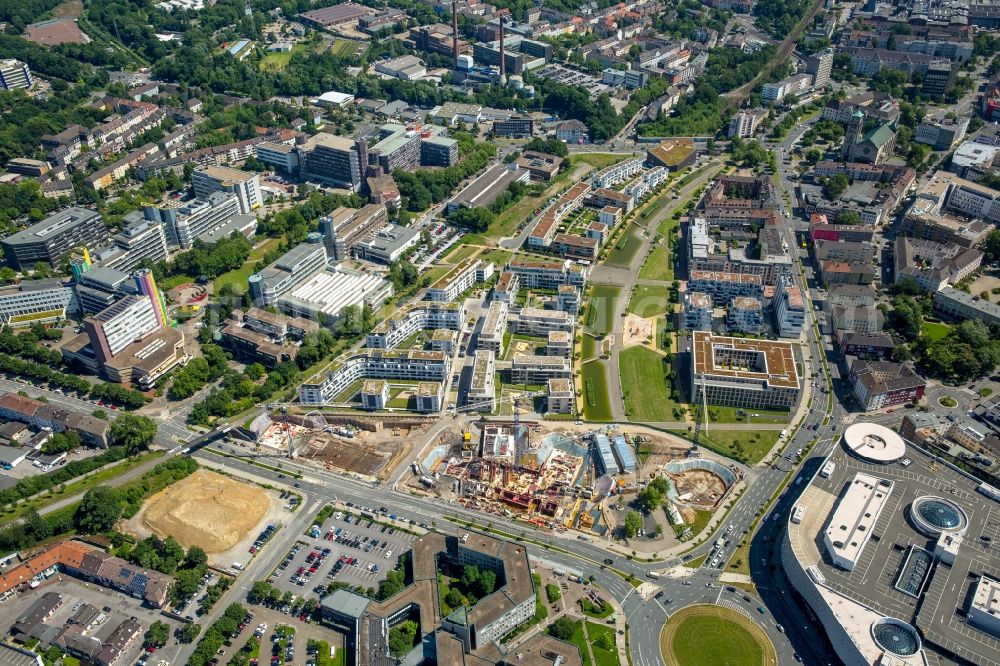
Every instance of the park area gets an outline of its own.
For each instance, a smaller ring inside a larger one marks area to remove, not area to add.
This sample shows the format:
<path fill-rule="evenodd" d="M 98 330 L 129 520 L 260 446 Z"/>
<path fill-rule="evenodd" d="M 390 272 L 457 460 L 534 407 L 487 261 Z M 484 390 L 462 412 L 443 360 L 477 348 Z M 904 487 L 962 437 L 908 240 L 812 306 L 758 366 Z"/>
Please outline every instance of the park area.
<path fill-rule="evenodd" d="M 653 422 L 680 421 L 684 419 L 683 408 L 671 399 L 663 356 L 654 351 L 642 346 L 633 346 L 619 352 L 619 361 L 624 398 L 625 412 L 630 421 Z"/>
<path fill-rule="evenodd" d="M 652 317 L 664 315 L 669 307 L 670 287 L 666 285 L 655 285 L 637 284 L 633 290 L 627 310 L 641 317 Z"/>
<path fill-rule="evenodd" d="M 730 666 L 769 666 L 778 664 L 775 649 L 764 631 L 749 618 L 734 610 L 714 605 L 701 604 L 687 607 L 673 614 L 665 624 L 660 635 L 661 654 L 665 663 L 678 666 L 716 666 L 723 664 Z"/>

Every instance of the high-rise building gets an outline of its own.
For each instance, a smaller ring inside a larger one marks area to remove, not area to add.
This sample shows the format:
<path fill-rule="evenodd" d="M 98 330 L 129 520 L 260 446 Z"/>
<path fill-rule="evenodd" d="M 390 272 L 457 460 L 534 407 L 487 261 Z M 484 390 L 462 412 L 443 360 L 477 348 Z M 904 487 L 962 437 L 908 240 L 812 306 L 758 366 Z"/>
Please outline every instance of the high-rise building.
<path fill-rule="evenodd" d="M 355 142 L 349 139 L 322 132 L 309 138 L 307 142 L 299 147 L 299 160 L 302 178 L 309 180 L 315 180 L 328 185 L 356 191 L 360 188 L 363 172 L 358 150 Z"/>
<path fill-rule="evenodd" d="M 260 187 L 259 178 L 257 174 L 219 166 L 206 166 L 195 170 L 192 175 L 192 183 L 195 193 L 198 197 L 205 198 L 216 192 L 226 192 L 235 194 L 239 202 L 240 213 L 247 214 L 251 213 L 263 204 L 263 197 Z"/>
<path fill-rule="evenodd" d="M 805 71 L 813 76 L 813 87 L 818 88 L 826 85 L 830 80 L 834 56 L 833 49 L 829 48 L 817 52 L 808 57 Z"/>
<path fill-rule="evenodd" d="M 168 249 L 163 224 L 157 221 L 139 218 L 127 223 L 121 232 L 111 237 L 111 243 L 103 248 L 95 249 L 92 255 L 94 264 L 126 272 L 134 270 L 144 261 L 153 263 L 167 259 Z"/>
<path fill-rule="evenodd" d="M 213 192 L 205 198 L 198 198 L 178 207 L 161 207 L 147 206 L 144 212 L 147 220 L 161 222 L 165 225 L 166 237 L 169 245 L 184 248 L 190 248 L 194 240 L 224 225 L 240 212 L 240 202 L 235 192 Z"/>
<path fill-rule="evenodd" d="M 33 82 L 29 66 L 21 61 L 13 59 L 2 59 L 0 62 L 0 89 L 8 90 L 23 89 L 30 88 Z"/>
<path fill-rule="evenodd" d="M 381 204 L 369 204 L 359 209 L 340 207 L 331 212 L 331 214 L 320 219 L 319 227 L 328 256 L 341 261 L 349 258 L 355 245 L 372 236 L 388 224 L 388 214 L 385 206 Z"/>
<path fill-rule="evenodd" d="M 90 340 L 94 354 L 100 364 L 106 363 L 127 346 L 159 328 L 160 324 L 153 301 L 150 297 L 143 295 L 133 295 L 124 297 L 101 312 L 84 320 L 84 328 Z"/>
<path fill-rule="evenodd" d="M 291 290 L 300 282 L 323 268 L 327 261 L 327 253 L 319 233 L 310 234 L 308 241 L 291 249 L 269 266 L 249 277 L 249 290 L 256 307 L 274 306 L 280 297 Z"/>

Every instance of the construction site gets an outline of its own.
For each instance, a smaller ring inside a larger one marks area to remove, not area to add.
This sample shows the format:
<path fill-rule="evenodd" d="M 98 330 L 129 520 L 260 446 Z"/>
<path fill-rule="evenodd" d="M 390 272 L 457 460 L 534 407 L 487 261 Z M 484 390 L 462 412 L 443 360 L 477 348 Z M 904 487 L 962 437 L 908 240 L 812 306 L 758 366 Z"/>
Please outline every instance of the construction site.
<path fill-rule="evenodd" d="M 564 426 L 557 429 L 541 423 L 495 422 L 471 423 L 467 429 L 456 427 L 441 432 L 411 465 L 410 474 L 401 481 L 409 492 L 419 492 L 473 509 L 560 531 L 573 529 L 605 535 L 610 525 L 603 515 L 604 502 L 637 492 L 653 472 L 658 475 L 669 461 L 679 462 L 690 456 L 691 446 L 678 439 L 653 432 L 629 433 L 610 427 L 597 430 Z M 706 499 L 716 491 L 724 495 L 727 484 L 692 478 L 693 469 L 677 472 L 678 491 L 693 497 L 695 485 L 705 491 L 698 499 Z"/>
<path fill-rule="evenodd" d="M 408 415 L 396 417 L 374 417 L 325 414 L 315 410 L 303 415 L 282 411 L 272 411 L 260 415 L 246 428 L 241 430 L 241 438 L 231 438 L 232 452 L 243 457 L 264 458 L 290 458 L 311 462 L 328 470 L 352 475 L 369 480 L 385 480 L 390 472 L 400 461 L 411 453 L 410 439 L 425 432 L 433 423 L 430 419 Z"/>

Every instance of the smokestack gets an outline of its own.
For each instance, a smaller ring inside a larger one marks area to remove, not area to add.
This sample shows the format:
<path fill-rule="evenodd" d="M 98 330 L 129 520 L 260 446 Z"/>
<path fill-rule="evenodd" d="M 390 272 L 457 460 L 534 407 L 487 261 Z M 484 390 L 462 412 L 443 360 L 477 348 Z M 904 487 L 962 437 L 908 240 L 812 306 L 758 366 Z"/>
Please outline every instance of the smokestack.
<path fill-rule="evenodd" d="M 452 18 L 453 40 L 453 59 L 455 68 L 458 69 L 458 58 L 459 54 L 458 35 L 457 8 L 457 0 L 453 0 L 452 5 Z"/>
<path fill-rule="evenodd" d="M 500 56 L 499 61 L 500 81 L 501 85 L 506 84 L 505 67 L 504 31 L 504 17 L 500 16 L 500 29 L 499 42 Z"/>

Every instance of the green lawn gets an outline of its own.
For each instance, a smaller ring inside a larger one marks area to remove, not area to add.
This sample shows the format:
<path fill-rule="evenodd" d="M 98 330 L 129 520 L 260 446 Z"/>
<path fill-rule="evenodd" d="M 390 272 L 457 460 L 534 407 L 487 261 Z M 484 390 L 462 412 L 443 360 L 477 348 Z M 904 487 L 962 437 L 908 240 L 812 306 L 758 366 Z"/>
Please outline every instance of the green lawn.
<path fill-rule="evenodd" d="M 269 52 L 261 61 L 259 67 L 261 71 L 271 70 L 276 71 L 284 70 L 287 67 L 294 53 L 304 52 L 307 48 L 303 45 L 295 45 L 291 51 L 287 52 Z"/>
<path fill-rule="evenodd" d="M 638 231 L 635 227 L 630 227 L 619 239 L 615 246 L 610 249 L 604 262 L 605 264 L 629 268 L 640 248 L 641 242 Z"/>
<path fill-rule="evenodd" d="M 669 287 L 665 285 L 640 285 L 634 288 L 628 307 L 629 311 L 641 317 L 649 317 L 662 315 L 667 312 L 669 297 Z"/>
<path fill-rule="evenodd" d="M 700 604 L 687 607 L 673 614 L 663 628 L 660 638 L 662 656 L 665 663 L 686 666 L 716 666 L 723 664 L 730 666 L 769 666 L 777 663 L 774 647 L 761 628 L 748 618 L 733 610 L 718 606 Z"/>
<path fill-rule="evenodd" d="M 620 662 L 615 644 L 615 631 L 614 627 L 589 621 L 586 621 L 586 627 L 588 636 L 593 654 L 594 660 L 597 666 L 619 666 Z M 606 650 L 599 646 L 599 641 L 605 636 L 609 637 L 611 648 Z"/>
<path fill-rule="evenodd" d="M 243 293 L 248 290 L 248 279 L 254 272 L 255 265 L 272 249 L 278 247 L 281 241 L 278 237 L 267 240 L 252 251 L 247 260 L 240 268 L 225 273 L 214 280 L 214 289 L 217 294 L 225 284 L 231 284 L 236 292 Z"/>
<path fill-rule="evenodd" d="M 677 420 L 673 412 L 678 406 L 671 398 L 664 374 L 663 357 L 653 351 L 642 346 L 635 346 L 623 350 L 618 354 L 621 373 L 621 384 L 623 388 L 625 412 L 630 421 L 648 422 Z"/>
<path fill-rule="evenodd" d="M 444 263 L 456 264 L 480 251 L 479 247 L 472 245 L 460 245 L 451 251 L 446 257 L 441 260 Z"/>
<path fill-rule="evenodd" d="M 158 282 L 158 285 L 161 290 L 166 291 L 181 285 L 195 282 L 195 278 L 184 275 L 176 275 L 165 279 L 161 282 Z"/>
<path fill-rule="evenodd" d="M 479 258 L 484 261 L 493 263 L 499 271 L 507 264 L 513 253 L 511 251 L 499 249 L 493 249 L 480 255 Z"/>
<path fill-rule="evenodd" d="M 755 464 L 761 460 L 777 441 L 780 432 L 775 430 L 757 431 L 712 430 L 709 426 L 709 431 L 701 430 L 699 444 L 722 455 L 744 461 L 748 464 Z M 675 431 L 679 436 L 691 438 L 692 434 L 686 431 Z"/>
<path fill-rule="evenodd" d="M 944 323 L 925 321 L 921 322 L 921 334 L 932 341 L 936 341 L 942 339 L 947 336 L 951 329 L 949 325 Z"/>
<path fill-rule="evenodd" d="M 608 334 L 613 328 L 613 319 L 616 308 L 616 303 L 621 291 L 620 287 L 609 285 L 594 285 L 590 295 L 585 318 L 585 324 L 588 330 L 600 337 Z"/>
<path fill-rule="evenodd" d="M 339 39 L 334 41 L 330 48 L 330 52 L 335 55 L 344 56 L 355 56 L 360 52 L 367 49 L 366 45 L 348 40 L 341 40 Z"/>
<path fill-rule="evenodd" d="M 653 280 L 672 281 L 674 276 L 670 251 L 665 240 L 654 247 L 645 260 L 639 272 L 639 278 Z"/>
<path fill-rule="evenodd" d="M 584 633 L 582 620 L 579 620 L 574 623 L 574 631 L 568 642 L 577 646 L 580 650 L 582 658 L 582 662 L 584 666 L 594 666 L 589 656 L 587 641 Z"/>
<path fill-rule="evenodd" d="M 568 158 L 572 166 L 582 163 L 588 163 L 596 169 L 602 169 L 622 161 L 630 157 L 630 155 L 598 153 L 587 153 L 573 155 Z"/>
<path fill-rule="evenodd" d="M 607 390 L 607 377 L 605 365 L 599 361 L 592 361 L 581 366 L 581 376 L 584 388 L 583 401 L 583 410 L 585 417 L 588 421 L 610 421 L 612 417 L 610 402 Z"/>
<path fill-rule="evenodd" d="M 790 411 L 753 410 L 755 409 L 740 410 L 736 408 L 727 406 L 709 406 L 709 418 L 711 423 L 788 423 L 791 417 Z M 750 416 L 756 414 L 760 416 Z"/>
<path fill-rule="evenodd" d="M 611 615 L 613 611 L 613 607 L 610 603 L 604 602 L 599 606 L 586 597 L 580 599 L 581 610 L 586 616 L 598 619 L 604 619 Z"/>

